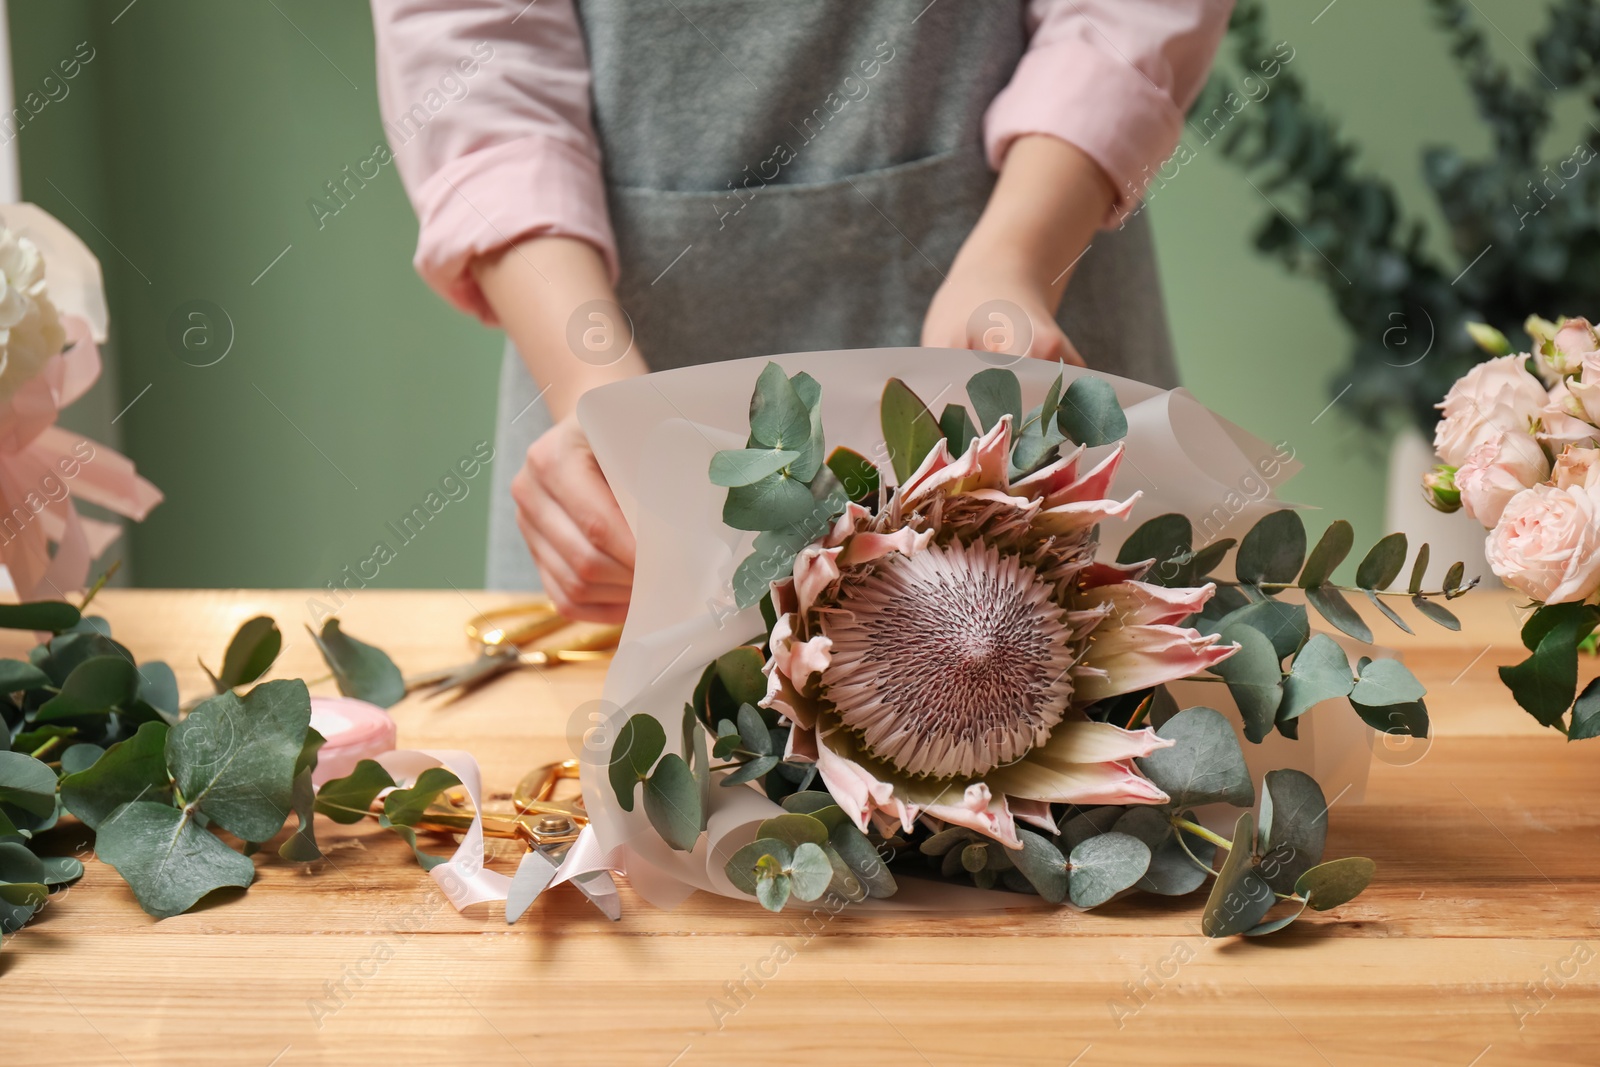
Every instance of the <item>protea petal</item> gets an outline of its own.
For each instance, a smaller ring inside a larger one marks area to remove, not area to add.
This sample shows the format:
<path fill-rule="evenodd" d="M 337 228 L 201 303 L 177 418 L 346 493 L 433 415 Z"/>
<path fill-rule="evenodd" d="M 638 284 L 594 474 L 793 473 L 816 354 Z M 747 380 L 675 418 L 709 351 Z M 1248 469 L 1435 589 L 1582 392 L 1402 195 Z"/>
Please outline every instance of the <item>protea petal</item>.
<path fill-rule="evenodd" d="M 846 505 L 845 509 L 835 521 L 830 531 L 822 543 L 822 547 L 831 548 L 841 546 L 858 529 L 863 522 L 871 518 L 871 511 L 863 506 L 853 502 Z"/>
<path fill-rule="evenodd" d="M 987 784 L 980 782 L 968 785 L 958 803 L 929 805 L 922 810 L 924 815 L 953 825 L 965 827 L 986 835 L 1013 849 L 1020 849 L 1022 845 L 1005 795 L 994 795 Z"/>
<path fill-rule="evenodd" d="M 840 567 L 850 567 L 872 562 L 894 551 L 908 557 L 924 549 L 933 538 L 933 530 L 918 532 L 908 527 L 903 527 L 889 534 L 871 533 L 859 533 L 849 539 L 837 561 Z"/>
<path fill-rule="evenodd" d="M 1173 624 L 1199 611 L 1211 599 L 1216 587 L 1210 583 L 1198 588 L 1169 588 L 1138 581 L 1126 581 L 1100 586 L 1086 591 L 1082 599 L 1090 603 L 1106 605 L 1110 608 L 1108 625 Z"/>
<path fill-rule="evenodd" d="M 1062 504 L 1103 499 L 1108 495 L 1110 488 L 1125 452 L 1125 447 L 1119 444 L 1109 455 L 1084 476 L 1045 496 L 1045 508 L 1053 508 Z"/>
<path fill-rule="evenodd" d="M 901 499 L 908 505 L 928 498 L 937 493 L 952 495 L 979 489 L 1005 489 L 1008 485 L 1008 469 L 1010 450 L 1010 415 L 1005 415 L 994 427 L 971 443 L 961 457 L 951 462 L 946 445 L 941 441 L 902 488 Z"/>
<path fill-rule="evenodd" d="M 1211 668 L 1236 652 L 1239 646 L 1220 644 L 1220 635 L 1203 635 L 1193 629 L 1169 625 L 1134 625 L 1118 627 L 1097 634 L 1080 665 L 1105 674 L 1082 672 L 1077 679 L 1077 694 L 1083 701 L 1094 701 L 1167 683 Z"/>
<path fill-rule="evenodd" d="M 1169 798 L 1162 790 L 1126 763 L 1067 764 L 1054 765 L 1031 761 L 1024 761 L 989 774 L 987 779 L 992 788 L 1001 790 L 1008 796 L 1058 803 L 1112 805 L 1165 803 Z"/>
<path fill-rule="evenodd" d="M 1149 755 L 1156 750 L 1172 746 L 1176 742 L 1159 736 L 1151 729 L 1126 730 L 1109 723 L 1087 721 L 1066 721 L 1058 724 L 1047 742 L 1029 754 L 1026 760 L 1054 765 L 1118 762 Z"/>
<path fill-rule="evenodd" d="M 895 795 L 894 785 L 881 780 L 862 764 L 839 750 L 839 742 L 846 741 L 842 731 L 836 728 L 826 733 L 818 732 L 816 767 L 829 792 L 859 829 L 865 832 L 873 812 L 880 811 L 894 818 L 907 834 L 913 831 L 918 809 Z"/>
<path fill-rule="evenodd" d="M 798 554 L 795 561 L 793 578 L 799 613 L 803 614 L 809 611 L 822 591 L 840 576 L 837 560 L 842 551 L 842 548 L 827 548 L 807 547 Z"/>
<path fill-rule="evenodd" d="M 1086 449 L 1081 444 L 1071 453 L 1012 484 L 1011 489 L 1016 494 L 1042 499 L 1078 481 L 1077 466 Z"/>
<path fill-rule="evenodd" d="M 1112 518 L 1125 518 L 1142 496 L 1142 491 L 1136 491 L 1131 497 L 1121 502 L 1107 499 L 1086 500 L 1067 503 L 1041 511 L 1035 520 L 1035 528 L 1042 533 L 1060 535 L 1086 531 L 1103 521 Z"/>
<path fill-rule="evenodd" d="M 1008 797 L 1007 802 L 1013 818 L 1030 824 L 1052 834 L 1059 834 L 1059 829 L 1052 816 L 1051 807 L 1048 802 L 1024 798 Z"/>

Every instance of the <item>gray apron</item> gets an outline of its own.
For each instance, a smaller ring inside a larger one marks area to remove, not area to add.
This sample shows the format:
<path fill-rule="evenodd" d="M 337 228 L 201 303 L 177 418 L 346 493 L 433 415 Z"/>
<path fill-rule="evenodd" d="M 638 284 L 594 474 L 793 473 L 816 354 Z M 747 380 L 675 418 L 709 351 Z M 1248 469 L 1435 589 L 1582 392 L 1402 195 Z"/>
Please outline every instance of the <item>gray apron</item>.
<path fill-rule="evenodd" d="M 977 221 L 995 181 L 983 154 L 981 117 L 1011 76 L 1026 45 L 1022 0 L 952 0 L 864 3 L 854 0 L 577 0 L 593 76 L 594 123 L 600 141 L 621 268 L 617 299 L 631 316 L 640 348 L 652 370 L 786 352 L 916 345 L 926 309 L 961 244 Z M 1145 212 L 1119 230 L 1099 233 L 1077 267 L 1058 320 L 1090 366 L 1170 388 L 1176 379 Z M 502 367 L 487 576 L 490 589 L 538 589 L 538 574 L 516 525 L 509 487 L 529 445 L 551 425 L 535 382 L 509 345 Z"/>

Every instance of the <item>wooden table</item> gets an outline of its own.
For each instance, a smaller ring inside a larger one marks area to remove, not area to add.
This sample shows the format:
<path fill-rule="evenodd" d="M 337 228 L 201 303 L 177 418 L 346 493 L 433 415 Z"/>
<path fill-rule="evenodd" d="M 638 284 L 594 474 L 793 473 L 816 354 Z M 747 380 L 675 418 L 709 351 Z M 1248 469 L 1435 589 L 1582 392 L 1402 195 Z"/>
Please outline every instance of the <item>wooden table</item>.
<path fill-rule="evenodd" d="M 0 951 L 0 1064 L 294 1065 L 328 1063 L 681 1065 L 770 1063 L 971 1065 L 1434 1064 L 1450 1067 L 1599 1063 L 1598 742 L 1571 746 L 1523 716 L 1496 681 L 1494 667 L 1520 657 L 1513 606 L 1503 594 L 1475 594 L 1460 604 L 1468 625 L 1460 635 L 1433 628 L 1398 644 L 1429 689 L 1437 737 L 1427 755 L 1376 763 L 1365 803 L 1333 808 L 1329 855 L 1367 854 L 1379 862 L 1378 881 L 1357 901 L 1265 940 L 1206 942 L 1196 930 L 1200 899 L 1120 901 L 1089 915 L 1031 910 L 979 915 L 841 915 L 809 933 L 792 917 L 700 894 L 675 912 L 654 911 L 623 888 L 624 918 L 612 925 L 572 891 L 552 891 L 514 928 L 497 914 L 457 915 L 393 836 L 373 828 L 319 824 L 329 859 L 304 869 L 263 854 L 252 889 L 159 924 L 143 913 L 113 870 L 89 861 L 87 877 Z M 531 766 L 569 755 L 568 719 L 601 685 L 598 666 L 522 673 L 450 708 L 407 702 L 396 708 L 402 745 L 464 747 L 477 753 L 489 784 L 506 787 Z M 111 592 L 98 605 L 138 656 L 170 661 L 187 696 L 204 690 L 195 654 L 214 664 L 236 624 L 261 611 L 277 616 L 289 640 L 277 674 L 315 678 L 323 671 L 302 625 L 311 614 L 308 592 Z M 461 658 L 463 620 L 507 598 L 483 593 L 362 591 L 340 612 L 347 630 L 385 648 L 410 672 Z M 756 967 L 790 955 L 772 978 L 748 981 Z"/>

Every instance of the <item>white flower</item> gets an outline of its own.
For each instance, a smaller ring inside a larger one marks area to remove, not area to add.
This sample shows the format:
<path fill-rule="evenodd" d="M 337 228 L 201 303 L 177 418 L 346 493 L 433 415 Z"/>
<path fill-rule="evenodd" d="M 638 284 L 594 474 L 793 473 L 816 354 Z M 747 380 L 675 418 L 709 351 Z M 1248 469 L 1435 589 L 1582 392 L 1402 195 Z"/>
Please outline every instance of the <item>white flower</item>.
<path fill-rule="evenodd" d="M 1527 354 L 1516 354 L 1481 362 L 1453 385 L 1439 406 L 1444 416 L 1435 432 L 1435 448 L 1444 463 L 1460 466 L 1477 446 L 1501 433 L 1529 433 L 1533 423 L 1550 402 L 1550 397 L 1542 383 L 1525 369 Z"/>
<path fill-rule="evenodd" d="M 46 295 L 43 260 L 32 242 L 0 226 L 0 404 L 7 402 L 22 386 L 36 375 L 47 361 L 61 351 L 66 339 L 58 311 Z"/>

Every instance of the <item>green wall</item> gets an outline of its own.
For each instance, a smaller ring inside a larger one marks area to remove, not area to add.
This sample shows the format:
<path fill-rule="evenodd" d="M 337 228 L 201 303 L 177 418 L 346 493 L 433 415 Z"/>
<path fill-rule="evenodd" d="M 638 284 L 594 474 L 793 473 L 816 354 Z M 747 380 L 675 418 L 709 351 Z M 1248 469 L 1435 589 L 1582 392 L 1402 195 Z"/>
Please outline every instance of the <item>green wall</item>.
<path fill-rule="evenodd" d="M 105 264 L 113 311 L 115 376 L 101 405 L 112 414 L 140 396 L 115 427 L 121 445 L 169 497 L 131 536 L 137 584 L 153 586 L 319 586 L 368 555 L 389 521 L 411 510 L 455 461 L 490 436 L 500 338 L 445 306 L 410 271 L 416 226 L 391 165 L 320 228 L 307 203 L 346 167 L 368 158 L 383 132 L 377 115 L 368 5 L 358 0 L 103 0 L 10 0 L 18 95 L 26 93 L 84 40 L 96 51 L 65 99 L 49 104 L 20 134 L 25 194 L 80 232 Z M 1290 443 L 1307 467 L 1289 494 L 1353 519 L 1366 539 L 1380 533 L 1384 442 L 1369 440 L 1328 403 L 1349 342 L 1321 290 L 1252 254 L 1247 240 L 1268 205 L 1215 150 L 1203 150 L 1152 202 L 1171 319 L 1186 379 L 1202 400 L 1265 437 Z M 1366 146 L 1364 159 L 1398 184 L 1412 210 L 1432 211 L 1417 175 L 1419 143 L 1438 138 L 1480 151 L 1487 143 L 1422 3 L 1271 0 L 1272 35 L 1295 47 L 1293 65 Z M 488 475 L 479 475 L 465 501 L 451 504 L 379 574 L 378 586 L 481 585 Z M 200 300 L 223 309 L 234 325 L 233 348 L 214 366 L 168 342 L 169 322 Z M 1479 0 L 1478 8 L 1521 45 L 1543 9 L 1524 0 Z"/>

